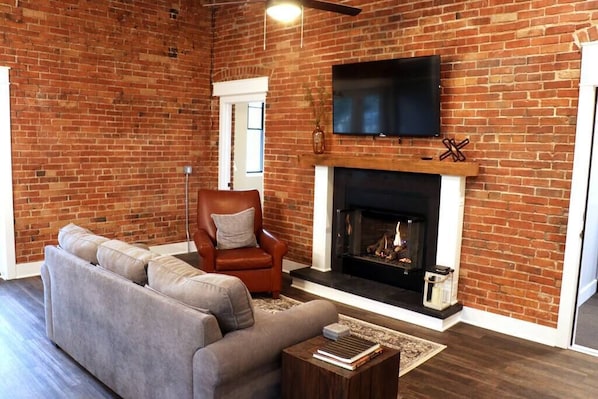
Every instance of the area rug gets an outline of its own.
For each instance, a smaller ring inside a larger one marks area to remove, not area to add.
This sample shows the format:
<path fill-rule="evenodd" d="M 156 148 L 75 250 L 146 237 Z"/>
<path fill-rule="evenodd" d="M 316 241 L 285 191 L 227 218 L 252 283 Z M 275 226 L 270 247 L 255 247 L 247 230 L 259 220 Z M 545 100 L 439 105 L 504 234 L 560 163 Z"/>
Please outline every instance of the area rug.
<path fill-rule="evenodd" d="M 399 376 L 403 375 L 422 364 L 446 348 L 446 346 L 430 341 L 419 338 L 377 325 L 344 315 L 340 314 L 339 319 L 340 323 L 347 326 L 351 329 L 351 333 L 381 344 L 397 349 L 401 352 L 400 359 Z M 296 300 L 281 295 L 279 299 L 263 298 L 254 298 L 254 305 L 258 308 L 272 313 L 285 310 L 302 303 Z"/>

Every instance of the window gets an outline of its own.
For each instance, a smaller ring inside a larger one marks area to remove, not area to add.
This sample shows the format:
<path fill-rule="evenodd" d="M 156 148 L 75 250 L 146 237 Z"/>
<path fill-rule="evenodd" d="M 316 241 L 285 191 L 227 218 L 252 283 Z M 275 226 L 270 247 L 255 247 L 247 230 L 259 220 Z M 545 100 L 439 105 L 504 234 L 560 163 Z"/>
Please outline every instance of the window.
<path fill-rule="evenodd" d="M 246 158 L 246 173 L 263 173 L 263 159 L 264 137 L 264 103 L 260 102 L 251 102 L 248 104 L 247 133 Z"/>

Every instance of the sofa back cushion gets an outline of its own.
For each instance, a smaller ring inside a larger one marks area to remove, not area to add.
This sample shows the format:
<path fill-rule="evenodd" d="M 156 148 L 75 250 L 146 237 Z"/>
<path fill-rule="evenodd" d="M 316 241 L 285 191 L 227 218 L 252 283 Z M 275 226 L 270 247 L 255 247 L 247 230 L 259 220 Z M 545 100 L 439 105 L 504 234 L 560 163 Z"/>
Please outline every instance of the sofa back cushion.
<path fill-rule="evenodd" d="M 143 248 L 129 244 L 119 240 L 110 240 L 101 244 L 98 248 L 97 255 L 99 266 L 118 274 L 138 284 L 143 285 L 147 284 L 147 275 L 146 270 L 150 259 L 159 256 Z"/>
<path fill-rule="evenodd" d="M 213 273 L 205 273 L 172 256 L 163 256 L 150 260 L 148 267 L 148 286 L 153 289 L 195 308 L 207 310 L 216 317 L 223 334 L 232 331 L 249 327 L 254 324 L 254 315 L 251 295 L 242 281 L 237 277 Z"/>
<path fill-rule="evenodd" d="M 71 223 L 59 229 L 58 238 L 58 242 L 60 247 L 70 253 L 95 265 L 98 265 L 97 253 L 99 245 L 109 240 L 110 239 L 94 234 L 89 230 Z"/>

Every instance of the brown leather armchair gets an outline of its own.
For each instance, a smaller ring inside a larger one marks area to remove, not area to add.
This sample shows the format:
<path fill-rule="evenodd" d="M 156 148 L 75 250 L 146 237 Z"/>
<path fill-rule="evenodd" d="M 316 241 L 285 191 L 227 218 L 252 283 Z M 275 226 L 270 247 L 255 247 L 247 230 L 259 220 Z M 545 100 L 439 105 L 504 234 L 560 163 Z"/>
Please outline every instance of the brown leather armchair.
<path fill-rule="evenodd" d="M 278 298 L 281 290 L 282 270 L 282 260 L 288 249 L 287 245 L 262 228 L 262 211 L 260 198 L 258 190 L 239 191 L 213 190 L 199 189 L 198 194 L 198 205 L 197 218 L 198 228 L 193 237 L 199 256 L 199 268 L 206 272 L 213 272 L 231 275 L 238 277 L 242 280 L 251 292 L 270 292 L 273 298 Z M 246 210 L 252 207 L 255 209 L 254 220 L 254 233 L 259 246 L 229 249 L 217 249 L 217 229 L 211 214 L 230 215 Z"/>

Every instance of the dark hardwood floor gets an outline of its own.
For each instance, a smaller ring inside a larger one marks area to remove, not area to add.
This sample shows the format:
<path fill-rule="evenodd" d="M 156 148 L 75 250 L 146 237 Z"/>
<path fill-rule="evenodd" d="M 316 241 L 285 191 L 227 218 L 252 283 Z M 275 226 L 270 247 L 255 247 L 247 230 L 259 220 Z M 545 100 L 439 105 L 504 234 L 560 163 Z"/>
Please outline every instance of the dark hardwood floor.
<path fill-rule="evenodd" d="M 525 341 L 464 324 L 460 324 L 443 333 L 437 332 L 338 304 L 339 312 L 406 333 L 448 345 L 445 350 L 419 367 L 400 378 L 399 395 L 400 399 L 437 398 L 516 398 L 567 399 L 595 397 L 598 393 L 598 358 L 568 350 L 553 348 Z M 43 288 L 39 277 L 7 281 L 0 280 L 0 398 L 21 399 L 28 398 L 113 398 L 117 396 L 46 339 L 43 306 Z M 290 287 L 286 276 L 283 294 L 303 301 L 311 300 L 314 296 Z"/>

